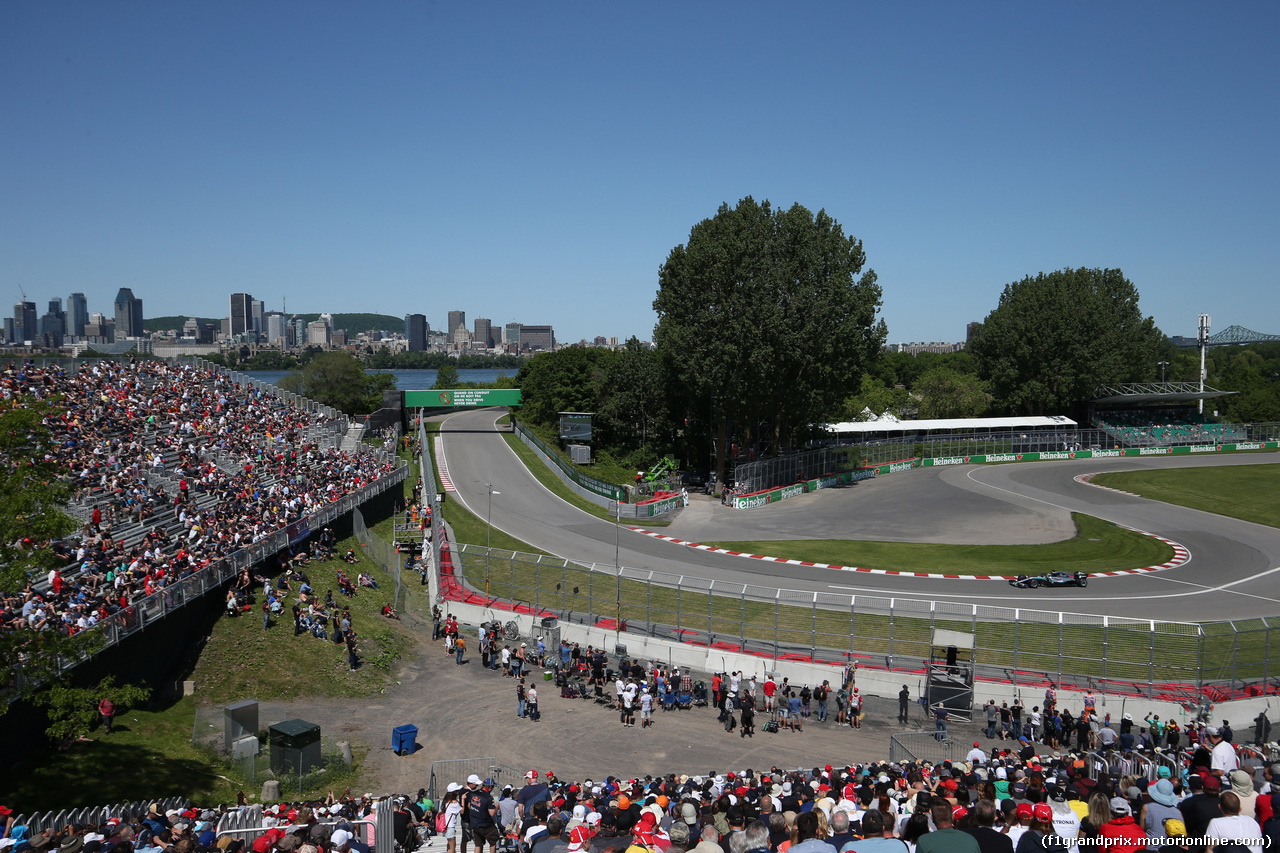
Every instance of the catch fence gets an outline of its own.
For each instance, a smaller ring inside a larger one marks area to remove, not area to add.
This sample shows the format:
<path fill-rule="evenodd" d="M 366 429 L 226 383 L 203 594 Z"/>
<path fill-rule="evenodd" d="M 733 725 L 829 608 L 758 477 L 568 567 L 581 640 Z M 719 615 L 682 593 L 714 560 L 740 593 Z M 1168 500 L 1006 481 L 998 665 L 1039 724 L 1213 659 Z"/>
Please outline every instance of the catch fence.
<path fill-rule="evenodd" d="M 889 761 L 893 763 L 928 761 L 936 766 L 952 759 L 953 751 L 953 741 L 948 738 L 939 739 L 935 731 L 899 732 L 890 736 Z"/>
<path fill-rule="evenodd" d="M 1060 451 L 1111 450 L 1136 446 L 1106 430 L 1089 428 L 1027 430 L 996 432 L 891 436 L 787 454 L 774 458 L 750 460 L 740 457 L 734 461 L 734 484 L 739 493 L 750 493 L 834 474 L 914 459 L 1041 453 Z M 1259 442 L 1276 440 L 1280 435 L 1280 423 L 1230 424 L 1231 442 Z M 1185 447 L 1204 443 L 1205 439 L 1171 438 L 1159 442 L 1162 447 Z M 909 428 L 909 421 L 888 428 Z"/>
<path fill-rule="evenodd" d="M 498 762 L 495 757 L 434 761 L 431 766 L 428 788 L 428 797 L 437 802 L 444 795 L 446 786 L 451 782 L 464 783 L 469 776 L 475 775 L 482 779 L 493 779 L 497 791 L 507 784 L 517 787 L 521 784 L 523 777 L 520 770 Z"/>
<path fill-rule="evenodd" d="M 1270 631 L 1280 627 L 1280 618 L 1201 623 L 1128 618 L 888 596 L 839 594 L 786 589 L 575 561 L 456 543 L 440 580 L 443 598 L 539 615 L 615 631 L 693 644 L 728 653 L 746 653 L 781 662 L 791 661 L 842 666 L 850 663 L 904 674 L 925 675 L 934 630 L 944 629 L 974 634 L 977 678 L 1021 689 L 1042 690 L 1050 685 L 1173 702 L 1198 713 L 1207 705 L 1229 699 L 1277 693 L 1280 682 L 1270 663 Z"/>

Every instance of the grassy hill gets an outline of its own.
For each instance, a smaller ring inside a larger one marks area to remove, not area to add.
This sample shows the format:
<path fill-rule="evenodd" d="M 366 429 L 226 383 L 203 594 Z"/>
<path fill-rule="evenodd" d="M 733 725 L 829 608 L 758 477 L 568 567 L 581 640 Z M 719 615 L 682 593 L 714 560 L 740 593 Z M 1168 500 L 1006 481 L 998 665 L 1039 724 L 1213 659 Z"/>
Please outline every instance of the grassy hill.
<path fill-rule="evenodd" d="M 333 313 L 334 328 L 346 330 L 350 333 L 358 333 L 371 330 L 394 331 L 403 331 L 404 325 L 403 317 L 365 312 Z M 144 329 L 147 333 L 175 329 L 181 330 L 182 326 L 191 315 L 170 315 L 144 319 Z M 319 319 L 320 313 L 303 313 L 295 315 L 309 322 Z M 199 318 L 219 329 L 223 318 Z"/>

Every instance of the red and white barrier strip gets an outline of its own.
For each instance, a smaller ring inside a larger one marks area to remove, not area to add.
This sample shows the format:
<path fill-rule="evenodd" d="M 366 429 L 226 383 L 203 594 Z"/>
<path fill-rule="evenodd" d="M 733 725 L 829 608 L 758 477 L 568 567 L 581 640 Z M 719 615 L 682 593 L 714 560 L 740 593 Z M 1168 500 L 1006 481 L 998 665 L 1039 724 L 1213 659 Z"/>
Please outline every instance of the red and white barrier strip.
<path fill-rule="evenodd" d="M 1092 478 L 1097 475 L 1097 471 L 1093 473 L 1087 473 L 1078 475 L 1073 478 L 1075 482 L 1092 487 L 1109 491 L 1134 497 L 1141 497 L 1141 496 L 1131 492 L 1099 484 L 1092 482 Z"/>
<path fill-rule="evenodd" d="M 449 476 L 447 463 L 445 458 L 443 440 L 441 436 L 438 435 L 434 437 L 434 447 L 438 473 L 443 486 L 446 492 L 457 492 Z"/>
<path fill-rule="evenodd" d="M 752 554 L 723 549 L 679 539 L 638 527 L 630 527 L 636 532 L 667 542 L 709 552 L 784 564 L 883 575 L 939 579 L 997 580 L 1006 581 L 1016 579 L 1017 576 L 999 576 L 929 573 L 886 570 L 787 559 L 771 556 Z M 1191 559 L 1191 553 L 1181 544 L 1160 536 L 1131 528 L 1125 528 L 1159 540 L 1174 549 L 1174 558 L 1159 565 L 1116 571 L 1090 573 L 1090 577 L 1114 577 L 1132 574 L 1150 573 L 1174 568 L 1187 564 Z"/>

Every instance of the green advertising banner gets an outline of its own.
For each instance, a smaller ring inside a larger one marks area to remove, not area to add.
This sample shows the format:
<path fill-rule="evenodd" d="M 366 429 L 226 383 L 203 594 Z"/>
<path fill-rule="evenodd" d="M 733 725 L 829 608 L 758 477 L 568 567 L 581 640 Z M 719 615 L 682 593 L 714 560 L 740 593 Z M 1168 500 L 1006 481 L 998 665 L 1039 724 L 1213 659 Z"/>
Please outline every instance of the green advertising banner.
<path fill-rule="evenodd" d="M 436 389 L 434 390 L 404 391 L 404 407 L 409 408 L 455 407 L 464 406 L 473 407 L 514 406 L 521 405 L 521 389 Z"/>

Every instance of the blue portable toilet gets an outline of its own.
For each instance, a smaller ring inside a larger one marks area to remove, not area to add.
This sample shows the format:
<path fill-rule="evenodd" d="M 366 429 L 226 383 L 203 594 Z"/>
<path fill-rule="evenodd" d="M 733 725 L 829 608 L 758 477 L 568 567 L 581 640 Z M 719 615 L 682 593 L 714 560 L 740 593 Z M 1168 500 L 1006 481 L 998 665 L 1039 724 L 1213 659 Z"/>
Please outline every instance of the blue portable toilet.
<path fill-rule="evenodd" d="M 418 727 L 411 725 L 401 725 L 392 729 L 392 751 L 399 755 L 410 755 L 416 750 L 416 739 L 418 732 Z"/>

